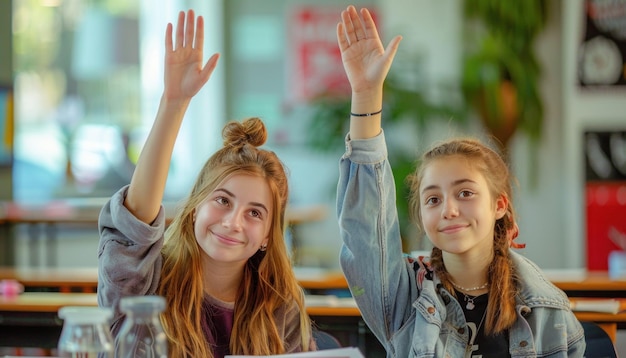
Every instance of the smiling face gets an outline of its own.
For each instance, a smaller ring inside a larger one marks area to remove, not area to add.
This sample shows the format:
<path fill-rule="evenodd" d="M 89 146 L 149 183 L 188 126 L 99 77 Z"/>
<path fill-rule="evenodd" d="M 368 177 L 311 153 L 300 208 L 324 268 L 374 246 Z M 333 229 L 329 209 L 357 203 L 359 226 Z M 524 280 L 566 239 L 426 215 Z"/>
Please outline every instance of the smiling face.
<path fill-rule="evenodd" d="M 424 170 L 419 189 L 420 193 L 420 202 L 419 207 L 423 227 L 428 237 L 435 246 L 448 253 L 462 255 L 474 252 L 484 253 L 493 251 L 494 229 L 495 221 L 505 215 L 507 202 L 501 195 L 497 200 L 492 197 L 488 184 L 483 174 L 478 170 L 472 167 L 469 161 L 458 155 L 440 157 L 432 160 Z"/>
<path fill-rule="evenodd" d="M 222 262 L 231 262 L 243 264 L 263 246 L 268 244 L 273 212 L 272 198 L 269 186 L 263 177 L 239 174 L 228 178 L 215 189 L 196 209 L 194 216 L 194 230 L 197 242 L 208 257 L 204 259 Z"/>

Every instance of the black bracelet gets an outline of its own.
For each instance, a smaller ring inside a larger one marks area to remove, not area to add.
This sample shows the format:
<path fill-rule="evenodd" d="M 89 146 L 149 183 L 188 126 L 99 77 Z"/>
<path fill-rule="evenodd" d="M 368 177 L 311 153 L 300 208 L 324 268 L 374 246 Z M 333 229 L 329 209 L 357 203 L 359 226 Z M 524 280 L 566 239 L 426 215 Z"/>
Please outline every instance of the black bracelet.
<path fill-rule="evenodd" d="M 381 113 L 382 112 L 382 108 L 381 110 L 375 112 L 367 113 L 355 113 L 351 112 L 350 114 L 351 116 L 360 117 L 368 117 L 376 115 Z"/>

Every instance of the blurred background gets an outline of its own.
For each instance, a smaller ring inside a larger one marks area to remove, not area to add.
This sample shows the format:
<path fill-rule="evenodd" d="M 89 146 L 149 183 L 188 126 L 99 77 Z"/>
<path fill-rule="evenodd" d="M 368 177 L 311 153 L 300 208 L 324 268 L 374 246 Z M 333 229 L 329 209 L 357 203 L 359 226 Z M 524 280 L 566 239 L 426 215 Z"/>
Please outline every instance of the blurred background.
<path fill-rule="evenodd" d="M 606 268 L 608 254 L 621 248 L 607 233 L 610 227 L 616 238 L 625 235 L 626 178 L 626 85 L 624 64 L 626 27 L 625 1 L 547 0 L 519 2 L 452 0 L 437 1 L 419 0 L 354 1 L 322 0 L 225 1 L 169 0 L 156 4 L 147 0 L 1 0 L 0 5 L 0 80 L 3 145 L 0 155 L 0 199 L 29 205 L 70 198 L 106 198 L 128 181 L 154 117 L 162 89 L 163 40 L 166 22 L 175 22 L 177 11 L 192 8 L 206 19 L 205 57 L 214 52 L 223 53 L 219 66 L 208 85 L 194 99 L 179 136 L 167 185 L 166 200 L 176 201 L 187 193 L 201 165 L 221 143 L 220 131 L 225 121 L 259 115 L 267 124 L 270 135 L 267 147 L 277 152 L 289 169 L 291 184 L 290 205 L 295 208 L 315 208 L 317 215 L 301 221 L 290 232 L 298 265 L 338 269 L 339 238 L 334 203 L 337 167 L 348 122 L 349 91 L 336 45 L 335 30 L 340 10 L 349 4 L 371 8 L 385 42 L 398 33 L 405 37 L 386 86 L 384 120 L 401 201 L 405 201 L 402 180 L 413 167 L 420 151 L 438 139 L 465 134 L 485 138 L 505 153 L 519 182 L 514 198 L 521 230 L 519 241 L 528 244 L 521 252 L 547 269 Z M 69 229 L 58 235 L 58 266 L 96 266 L 97 231 L 92 228 Z M 405 208 L 400 204 L 406 252 L 431 248 L 404 218 Z M 14 256 L 15 265 L 28 265 L 30 254 L 18 230 Z M 587 197 L 599 187 L 605 198 Z"/>
<path fill-rule="evenodd" d="M 167 22 L 175 22 L 178 11 L 192 8 L 205 18 L 205 58 L 215 51 L 223 54 L 216 72 L 191 104 L 176 145 L 164 199 L 174 203 L 186 194 L 203 162 L 221 145 L 221 129 L 226 121 L 260 116 L 269 128 L 268 148 L 276 151 L 290 171 L 290 209 L 301 214 L 288 229 L 288 237 L 296 267 L 337 270 L 341 243 L 335 216 L 335 192 L 338 164 L 348 123 L 349 91 L 336 44 L 335 29 L 340 10 L 350 4 L 371 9 L 385 43 L 398 33 L 404 38 L 385 87 L 384 124 L 396 181 L 405 252 L 430 249 L 429 243 L 406 219 L 404 178 L 415 166 L 419 153 L 435 141 L 457 135 L 472 135 L 486 140 L 505 154 L 518 181 L 514 198 L 520 229 L 518 241 L 527 245 L 521 252 L 543 268 L 553 270 L 609 270 L 609 256 L 625 258 L 626 235 L 626 0 L 531 0 L 508 2 L 497 0 L 271 0 L 163 0 L 0 0 L 0 196 L 4 216 L 28 207 L 40 207 L 48 217 L 68 216 L 69 203 L 87 203 L 96 209 L 91 223 L 49 226 L 19 225 L 0 231 L 0 262 L 16 266 L 97 267 L 97 232 L 94 221 L 99 207 L 115 190 L 128 183 L 157 109 L 162 89 L 164 34 Z M 38 241 L 47 235 L 55 244 L 41 245 Z M 616 263 L 621 275 L 626 271 L 626 263 Z"/>

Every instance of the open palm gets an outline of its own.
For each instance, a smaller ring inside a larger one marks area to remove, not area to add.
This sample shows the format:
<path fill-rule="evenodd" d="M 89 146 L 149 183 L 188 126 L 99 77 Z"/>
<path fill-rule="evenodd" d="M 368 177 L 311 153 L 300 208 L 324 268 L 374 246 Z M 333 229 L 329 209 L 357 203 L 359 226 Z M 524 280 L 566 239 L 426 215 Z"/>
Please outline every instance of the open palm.
<path fill-rule="evenodd" d="M 343 64 L 353 92 L 363 91 L 377 86 L 384 81 L 394 58 L 400 39 L 399 35 L 391 41 L 387 49 L 384 48 L 371 15 L 367 9 L 363 9 L 360 17 L 354 7 L 350 6 L 347 10 L 342 12 L 342 21 L 338 24 L 337 31 L 338 44 L 341 52 Z"/>
<path fill-rule="evenodd" d="M 168 24 L 166 31 L 165 50 L 165 82 L 164 95 L 171 100 L 189 99 L 195 95 L 208 80 L 217 63 L 220 54 L 213 54 L 203 68 L 204 21 L 200 15 L 196 20 L 193 10 L 188 10 L 185 20 L 185 13 L 181 11 L 178 16 L 174 44 L 172 24 Z"/>

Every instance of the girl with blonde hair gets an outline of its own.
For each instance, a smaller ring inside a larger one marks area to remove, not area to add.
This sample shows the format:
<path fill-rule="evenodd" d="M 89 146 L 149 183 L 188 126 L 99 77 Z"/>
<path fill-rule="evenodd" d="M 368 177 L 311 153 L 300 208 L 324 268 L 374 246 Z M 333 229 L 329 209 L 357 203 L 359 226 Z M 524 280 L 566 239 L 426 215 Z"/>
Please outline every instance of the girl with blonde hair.
<path fill-rule="evenodd" d="M 119 302 L 124 296 L 159 295 L 166 299 L 166 310 L 160 315 L 169 343 L 169 357 L 223 357 L 228 354 L 249 355 L 266 355 L 315 350 L 310 320 L 305 310 L 302 291 L 293 272 L 284 240 L 285 212 L 288 199 L 288 182 L 284 166 L 273 152 L 259 148 L 267 139 L 266 127 L 259 118 L 251 118 L 241 122 L 230 122 L 223 129 L 224 144 L 204 165 L 190 193 L 167 229 L 162 204 L 166 180 L 175 141 L 190 100 L 208 80 L 216 66 L 219 54 L 212 55 L 204 65 L 202 55 L 204 22 L 191 11 L 179 13 L 175 36 L 170 23 L 166 29 L 165 84 L 158 113 L 129 185 L 119 190 L 103 208 L 99 221 L 99 276 L 98 301 L 100 306 L 116 308 L 111 330 L 116 336 L 125 318 L 119 308 Z"/>

